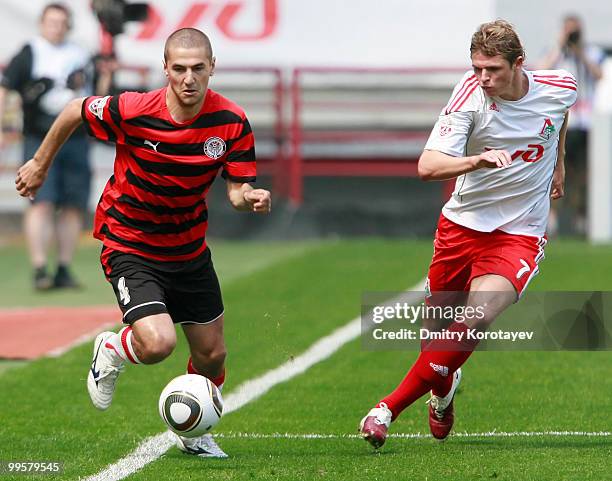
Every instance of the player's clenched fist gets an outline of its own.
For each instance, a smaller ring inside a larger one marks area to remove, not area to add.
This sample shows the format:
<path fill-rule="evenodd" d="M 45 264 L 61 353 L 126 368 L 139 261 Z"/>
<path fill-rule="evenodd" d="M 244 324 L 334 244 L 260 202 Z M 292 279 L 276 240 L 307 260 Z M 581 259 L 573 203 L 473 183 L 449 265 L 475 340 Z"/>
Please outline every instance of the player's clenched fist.
<path fill-rule="evenodd" d="M 33 198 L 36 193 L 43 183 L 47 175 L 46 170 L 34 159 L 30 159 L 19 169 L 15 180 L 16 188 L 20 196 Z"/>
<path fill-rule="evenodd" d="M 511 165 L 512 161 L 511 156 L 508 151 L 504 150 L 488 150 L 479 155 L 477 164 L 478 168 L 505 168 Z"/>
<path fill-rule="evenodd" d="M 251 209 L 255 212 L 260 213 L 269 213 L 271 210 L 271 194 L 268 190 L 262 189 L 254 189 L 244 193 L 244 197 L 245 201 L 251 205 Z"/>

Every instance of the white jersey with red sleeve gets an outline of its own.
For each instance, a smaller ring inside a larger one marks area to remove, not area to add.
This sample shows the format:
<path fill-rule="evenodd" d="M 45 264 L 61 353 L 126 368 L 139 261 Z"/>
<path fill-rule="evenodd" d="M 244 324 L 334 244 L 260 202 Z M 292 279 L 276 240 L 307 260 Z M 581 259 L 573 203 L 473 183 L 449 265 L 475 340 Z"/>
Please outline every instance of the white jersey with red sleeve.
<path fill-rule="evenodd" d="M 529 90 L 525 96 L 515 102 L 496 97 L 488 97 L 480 87 L 473 72 L 467 72 L 455 88 L 450 100 L 441 113 L 424 149 L 439 151 L 455 157 L 478 155 L 489 149 L 508 150 L 514 161 L 508 168 L 481 169 L 459 176 L 452 196 L 443 208 L 443 215 L 453 222 L 478 231 L 491 232 L 497 229 L 512 234 L 544 236 L 550 205 L 550 189 L 557 158 L 559 135 L 566 113 L 576 100 L 577 92 L 576 80 L 569 72 L 562 70 L 524 71 L 529 81 Z"/>

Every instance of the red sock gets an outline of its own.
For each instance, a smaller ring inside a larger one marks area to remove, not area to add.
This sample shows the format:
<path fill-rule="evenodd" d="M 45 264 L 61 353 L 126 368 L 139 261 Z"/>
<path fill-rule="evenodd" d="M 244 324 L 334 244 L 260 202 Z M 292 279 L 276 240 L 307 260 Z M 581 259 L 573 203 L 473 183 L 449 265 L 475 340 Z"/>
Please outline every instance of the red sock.
<path fill-rule="evenodd" d="M 192 357 L 190 356 L 188 360 L 187 369 L 187 373 L 190 374 L 200 374 L 195 368 L 193 365 L 192 361 Z"/>
<path fill-rule="evenodd" d="M 447 331 L 463 333 L 463 337 L 461 341 L 454 339 L 443 339 L 431 341 L 420 355 L 402 382 L 392 393 L 382 400 L 392 412 L 394 420 L 407 407 L 431 389 L 438 395 L 446 395 L 449 391 L 452 384 L 452 374 L 466 362 L 479 341 L 466 338 L 468 327 L 463 323 L 453 322 Z"/>
<path fill-rule="evenodd" d="M 455 322 L 446 330 L 450 333 L 459 333 L 463 335 L 461 341 L 454 339 L 439 339 L 433 340 L 421 354 L 415 365 L 419 376 L 430 383 L 435 393 L 441 393 L 438 395 L 446 395 L 450 389 L 452 382 L 452 374 L 466 362 L 478 344 L 478 339 L 468 339 L 467 334 L 469 327 L 464 323 Z"/>
<path fill-rule="evenodd" d="M 445 378 L 442 378 L 439 384 L 433 385 L 431 387 L 432 394 L 441 397 L 445 397 L 451 390 L 452 386 L 454 371 Z"/>
<path fill-rule="evenodd" d="M 225 379 L 226 372 L 224 368 L 221 374 L 215 378 L 211 378 L 210 380 L 220 389 L 222 389 Z M 188 362 L 187 369 L 187 373 L 190 374 L 196 374 L 201 375 L 195 368 L 193 365 L 191 356 L 190 355 Z"/>
<path fill-rule="evenodd" d="M 419 376 L 415 370 L 418 362 L 418 358 L 417 360 L 403 380 L 394 391 L 379 402 L 375 407 L 380 407 L 380 403 L 385 403 L 387 407 L 392 413 L 392 420 L 395 420 L 403 410 L 430 390 L 430 385 Z"/>
<path fill-rule="evenodd" d="M 453 376 L 448 376 L 442 386 L 432 386 L 432 393 L 437 396 L 443 397 L 451 390 L 452 384 Z M 427 340 L 421 340 L 421 352 L 426 351 L 429 345 L 433 341 Z"/>

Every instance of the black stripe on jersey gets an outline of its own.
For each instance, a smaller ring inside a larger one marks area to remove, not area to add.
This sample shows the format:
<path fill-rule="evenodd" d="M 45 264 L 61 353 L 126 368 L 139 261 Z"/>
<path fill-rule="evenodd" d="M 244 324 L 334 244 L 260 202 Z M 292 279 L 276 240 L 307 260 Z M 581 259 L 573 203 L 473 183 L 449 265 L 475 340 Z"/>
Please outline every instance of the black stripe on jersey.
<path fill-rule="evenodd" d="M 178 197 L 196 195 L 202 194 L 214 181 L 214 177 L 203 184 L 190 188 L 185 188 L 178 186 L 165 186 L 152 183 L 135 175 L 129 168 L 126 172 L 126 179 L 130 184 L 154 195 L 169 197 L 175 196 Z"/>
<path fill-rule="evenodd" d="M 242 129 L 240 136 L 240 138 L 241 138 L 253 132 L 250 124 L 248 120 L 245 118 L 242 123 L 243 124 Z"/>
<path fill-rule="evenodd" d="M 204 237 L 185 244 L 173 246 L 156 246 L 141 242 L 131 241 L 112 234 L 106 224 L 104 224 L 100 231 L 104 236 L 111 240 L 129 247 L 134 248 L 146 253 L 167 256 L 174 256 L 187 255 L 197 251 L 202 245 L 204 241 Z"/>
<path fill-rule="evenodd" d="M 228 162 L 252 162 L 256 161 L 255 148 L 251 147 L 250 149 L 246 150 L 239 150 L 231 152 L 227 155 L 226 160 Z"/>
<path fill-rule="evenodd" d="M 186 125 L 178 126 L 166 120 L 151 116 L 146 115 L 133 118 L 126 120 L 126 123 L 138 127 L 166 131 L 185 130 L 217 127 L 230 124 L 241 123 L 243 120 L 241 116 L 229 110 L 220 110 L 215 112 L 203 114 L 191 123 Z"/>
<path fill-rule="evenodd" d="M 113 121 L 118 128 L 122 119 L 119 109 L 119 94 L 111 97 L 109 104 L 109 112 Z"/>
<path fill-rule="evenodd" d="M 144 171 L 161 175 L 180 177 L 189 177 L 200 176 L 218 169 L 222 166 L 222 162 L 216 162 L 212 164 L 203 165 L 174 162 L 169 163 L 161 162 L 154 162 L 141 158 L 130 152 L 131 157 L 135 160 L 140 169 Z"/>
<path fill-rule="evenodd" d="M 247 136 L 252 133 L 252 130 L 248 121 L 248 120 L 245 119 L 242 130 L 238 136 L 234 138 L 226 140 L 226 145 L 227 151 L 231 151 L 233 145 L 243 139 Z"/>
<path fill-rule="evenodd" d="M 115 219 L 125 226 L 139 230 L 147 234 L 158 234 L 165 235 L 178 234 L 186 232 L 208 220 L 208 210 L 203 210 L 196 218 L 177 223 L 160 223 L 144 220 L 131 218 L 122 213 L 114 207 L 111 207 L 105 211 L 107 215 Z"/>
<path fill-rule="evenodd" d="M 244 176 L 242 177 L 238 176 L 234 176 L 230 174 L 225 170 L 223 170 L 221 175 L 224 179 L 228 179 L 234 182 L 239 183 L 248 183 L 257 181 L 255 176 Z"/>
<path fill-rule="evenodd" d="M 204 156 L 204 144 L 203 142 L 188 144 L 178 144 L 159 142 L 157 145 L 156 151 L 161 154 L 183 156 Z M 130 145 L 143 148 L 147 148 L 144 142 L 148 139 L 136 137 L 126 134 L 126 143 Z"/>
<path fill-rule="evenodd" d="M 158 142 L 156 145 L 156 152 L 167 155 L 184 156 L 203 156 L 205 142 L 187 143 L 170 143 Z M 125 134 L 126 143 L 132 146 L 144 148 L 148 148 L 144 141 L 151 142 L 147 139 L 133 136 Z M 225 140 L 226 147 L 226 151 L 230 151 L 234 143 L 236 143 L 250 133 L 249 131 L 248 133 L 243 135 L 242 133 L 237 137 Z"/>
<path fill-rule="evenodd" d="M 115 133 L 112 129 L 105 121 L 101 120 L 100 120 L 96 117 L 93 122 L 97 122 L 100 126 L 101 125 L 105 132 L 106 132 L 107 136 L 109 142 L 116 143 L 117 139 L 117 137 Z"/>
<path fill-rule="evenodd" d="M 147 212 L 151 212 L 158 215 L 179 215 L 192 214 L 200 205 L 205 205 L 204 201 L 200 199 L 194 204 L 181 207 L 171 207 L 163 205 L 153 204 L 141 201 L 133 197 L 123 194 L 118 198 L 117 202 L 128 205 L 133 208 Z"/>
<path fill-rule="evenodd" d="M 81 109 L 81 116 L 84 124 L 89 135 L 95 138 L 99 138 L 96 134 L 91 125 L 92 122 L 94 122 L 98 125 L 102 127 L 106 134 L 109 142 L 116 142 L 117 140 L 116 134 L 114 132 L 104 121 L 99 121 L 98 117 L 94 117 L 92 121 L 88 120 L 85 111 L 87 100 L 92 97 L 88 97 L 83 101 Z"/>

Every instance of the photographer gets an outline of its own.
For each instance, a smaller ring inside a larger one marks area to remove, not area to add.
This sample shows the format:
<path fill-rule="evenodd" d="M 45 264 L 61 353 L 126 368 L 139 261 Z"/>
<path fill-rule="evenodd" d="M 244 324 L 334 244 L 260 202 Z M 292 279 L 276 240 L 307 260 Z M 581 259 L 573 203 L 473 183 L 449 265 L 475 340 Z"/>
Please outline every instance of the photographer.
<path fill-rule="evenodd" d="M 584 28 L 579 17 L 572 14 L 564 17 L 558 42 L 545 57 L 538 67 L 543 70 L 554 69 L 564 69 L 574 74 L 578 85 L 578 95 L 577 102 L 571 110 L 566 141 L 566 169 L 567 197 L 570 209 L 573 214 L 573 229 L 575 233 L 586 234 L 586 187 L 588 133 L 590 126 L 591 114 L 596 85 L 603 75 L 601 65 L 605 57 L 604 51 L 597 46 L 585 43 Z M 549 234 L 556 234 L 558 223 L 556 209 L 552 209 L 549 221 Z"/>
<path fill-rule="evenodd" d="M 105 69 L 101 68 L 101 62 L 97 62 L 98 73 L 96 77 L 89 53 L 79 46 L 66 40 L 71 25 L 71 14 L 67 7 L 60 3 L 50 3 L 43 9 L 39 24 L 40 34 L 25 45 L 12 59 L 4 71 L 0 85 L 0 146 L 2 142 L 1 123 L 6 94 L 10 90 L 17 91 L 21 97 L 23 114 L 24 160 L 31 159 L 56 117 L 71 100 L 95 93 L 104 94 L 109 90 L 113 66 L 105 62 Z M 24 226 L 34 273 L 34 288 L 38 290 L 53 288 L 72 288 L 80 286 L 70 272 L 69 267 L 77 244 L 88 202 L 91 176 L 88 155 L 88 142 L 83 128 L 63 146 L 53 167 L 49 172 L 47 181 L 25 213 Z M 47 270 L 48 252 L 55 236 L 56 240 L 58 265 L 53 276 Z M 98 87 L 94 90 L 94 81 Z"/>

